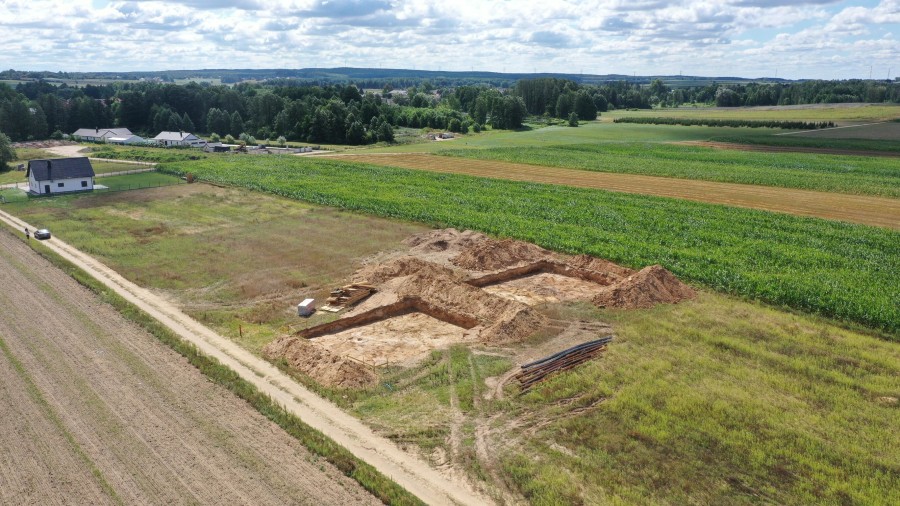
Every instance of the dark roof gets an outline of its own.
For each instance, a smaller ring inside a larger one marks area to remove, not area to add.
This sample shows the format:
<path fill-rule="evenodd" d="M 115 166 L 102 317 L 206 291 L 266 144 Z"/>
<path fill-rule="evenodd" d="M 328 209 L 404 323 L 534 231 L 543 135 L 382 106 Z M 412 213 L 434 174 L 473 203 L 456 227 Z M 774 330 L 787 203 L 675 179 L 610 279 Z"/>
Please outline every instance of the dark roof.
<path fill-rule="evenodd" d="M 26 177 L 34 174 L 35 179 L 39 181 L 68 179 L 75 178 L 93 177 L 95 173 L 88 158 L 84 157 L 77 157 L 75 158 L 65 158 L 45 160 L 33 160 L 29 161 Z"/>

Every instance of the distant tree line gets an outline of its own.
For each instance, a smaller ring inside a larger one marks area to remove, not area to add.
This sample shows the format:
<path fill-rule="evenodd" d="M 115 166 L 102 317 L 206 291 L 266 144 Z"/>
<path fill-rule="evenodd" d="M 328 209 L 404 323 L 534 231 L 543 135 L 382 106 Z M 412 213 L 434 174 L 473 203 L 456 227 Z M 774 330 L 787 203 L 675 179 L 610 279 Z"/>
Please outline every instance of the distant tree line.
<path fill-rule="evenodd" d="M 810 130 L 834 127 L 834 122 L 814 122 L 767 120 L 748 120 L 689 118 L 644 117 L 624 117 L 615 119 L 613 123 L 624 123 L 691 126 L 734 127 L 767 128 Z"/>
<path fill-rule="evenodd" d="M 360 144 L 394 140 L 394 127 L 428 128 L 458 132 L 479 131 L 487 125 L 496 129 L 519 129 L 527 114 L 522 98 L 487 86 L 464 86 L 453 89 L 436 89 L 430 82 L 400 91 L 386 85 L 380 92 L 363 93 L 357 85 L 298 86 L 294 83 L 282 86 L 271 83 L 243 83 L 233 86 L 190 83 L 179 85 L 155 82 L 125 83 L 78 88 L 37 81 L 19 84 L 15 89 L 0 83 L 0 131 L 6 132 L 13 141 L 57 137 L 81 128 L 127 127 L 137 134 L 154 135 L 160 131 L 183 131 L 237 138 L 274 139 L 283 137 L 287 140 L 323 143 Z"/>
<path fill-rule="evenodd" d="M 483 84 L 460 84 L 445 87 L 426 80 L 405 88 L 397 87 L 404 79 L 366 81 L 367 85 L 382 84 L 380 90 L 357 84 L 312 84 L 280 77 L 268 81 L 239 83 L 233 86 L 191 83 L 179 85 L 155 81 L 123 82 L 78 87 L 39 81 L 22 82 L 14 88 L 0 82 L 0 129 L 13 141 L 56 138 L 81 128 L 125 126 L 137 134 L 152 135 L 164 130 L 260 139 L 277 139 L 322 143 L 361 144 L 393 140 L 396 127 L 427 128 L 457 132 L 477 132 L 484 128 L 518 129 L 529 115 L 559 118 L 574 126 L 610 109 L 642 109 L 677 106 L 686 103 L 704 103 L 722 106 L 775 105 L 845 102 L 900 102 L 900 83 L 877 81 L 811 81 L 790 83 L 731 85 L 716 84 L 672 89 L 658 78 L 647 84 L 623 81 L 587 85 L 561 78 L 520 79 L 511 88 L 499 88 Z"/>

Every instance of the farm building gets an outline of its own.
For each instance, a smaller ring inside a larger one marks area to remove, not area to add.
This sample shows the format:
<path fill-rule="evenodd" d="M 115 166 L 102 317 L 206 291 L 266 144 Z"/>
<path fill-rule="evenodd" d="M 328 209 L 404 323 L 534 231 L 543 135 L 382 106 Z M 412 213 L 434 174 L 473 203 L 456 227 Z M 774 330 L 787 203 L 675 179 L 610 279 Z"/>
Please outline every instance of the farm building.
<path fill-rule="evenodd" d="M 129 136 L 113 137 L 107 138 L 106 141 L 111 144 L 129 145 L 145 143 L 147 141 L 145 139 L 139 136 L 135 135 L 127 135 Z"/>
<path fill-rule="evenodd" d="M 66 158 L 29 161 L 26 175 L 29 185 L 29 192 L 33 194 L 49 194 L 91 191 L 94 187 L 93 179 L 95 174 L 90 161 L 85 157 L 77 157 L 73 158 Z"/>
<path fill-rule="evenodd" d="M 163 146 L 179 146 L 202 147 L 206 145 L 207 142 L 192 134 L 186 132 L 164 131 L 152 139 Z"/>
<path fill-rule="evenodd" d="M 105 141 L 111 138 L 127 138 L 133 136 L 132 132 L 127 128 L 81 128 L 72 134 L 72 136 L 76 136 L 85 141 Z"/>

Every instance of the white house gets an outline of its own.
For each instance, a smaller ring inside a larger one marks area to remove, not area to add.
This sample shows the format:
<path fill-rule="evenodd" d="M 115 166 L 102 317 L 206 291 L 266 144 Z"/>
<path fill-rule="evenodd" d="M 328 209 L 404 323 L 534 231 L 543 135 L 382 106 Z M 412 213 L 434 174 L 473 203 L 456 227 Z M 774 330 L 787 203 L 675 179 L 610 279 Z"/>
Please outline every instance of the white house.
<path fill-rule="evenodd" d="M 163 146 L 179 146 L 202 147 L 206 145 L 207 142 L 192 134 L 186 132 L 164 131 L 152 139 Z"/>
<path fill-rule="evenodd" d="M 145 138 L 135 135 L 128 135 L 130 136 L 114 137 L 110 137 L 105 140 L 111 144 L 129 145 L 134 144 L 138 144 L 146 142 Z"/>
<path fill-rule="evenodd" d="M 29 192 L 33 194 L 50 194 L 89 191 L 93 190 L 94 185 L 93 180 L 95 174 L 89 159 L 84 157 L 42 160 L 29 160 L 26 176 L 29 184 Z"/>
<path fill-rule="evenodd" d="M 103 141 L 113 137 L 119 138 L 124 137 L 129 137 L 133 135 L 129 129 L 125 128 L 92 128 L 81 128 L 72 134 L 72 136 L 77 136 L 85 141 Z"/>

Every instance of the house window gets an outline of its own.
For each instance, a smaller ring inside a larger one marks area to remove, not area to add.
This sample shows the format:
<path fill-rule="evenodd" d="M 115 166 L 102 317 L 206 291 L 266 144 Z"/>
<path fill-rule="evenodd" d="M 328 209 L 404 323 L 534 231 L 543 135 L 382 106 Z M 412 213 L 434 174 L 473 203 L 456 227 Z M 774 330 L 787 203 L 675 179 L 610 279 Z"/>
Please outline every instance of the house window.
<path fill-rule="evenodd" d="M 64 187 L 64 183 L 60 182 L 57 186 L 60 188 Z"/>
<path fill-rule="evenodd" d="M 81 187 L 83 187 L 83 188 L 88 186 L 87 183 L 87 181 L 81 181 Z"/>

